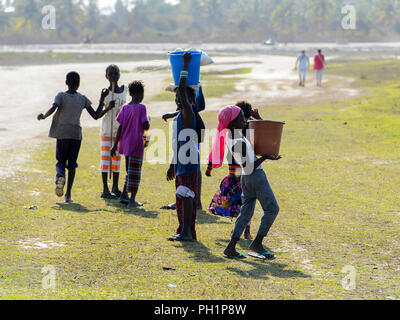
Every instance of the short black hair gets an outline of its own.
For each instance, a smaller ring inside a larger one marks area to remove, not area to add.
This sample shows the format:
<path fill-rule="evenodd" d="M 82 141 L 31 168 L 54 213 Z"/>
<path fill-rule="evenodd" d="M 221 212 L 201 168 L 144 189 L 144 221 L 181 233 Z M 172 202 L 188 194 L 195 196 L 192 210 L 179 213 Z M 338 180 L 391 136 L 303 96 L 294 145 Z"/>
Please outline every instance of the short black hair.
<path fill-rule="evenodd" d="M 243 111 L 244 115 L 245 118 L 248 119 L 251 117 L 252 106 L 249 102 L 245 101 L 239 101 L 236 103 L 236 107 L 237 106 Z"/>
<path fill-rule="evenodd" d="M 144 85 L 142 81 L 134 81 L 129 84 L 129 92 L 130 96 L 142 95 L 143 97 L 144 93 Z"/>
<path fill-rule="evenodd" d="M 120 74 L 120 70 L 118 66 L 114 64 L 109 65 L 106 69 L 106 74 L 108 74 L 108 72 L 112 69 L 116 69 Z"/>
<path fill-rule="evenodd" d="M 76 72 L 71 72 L 67 74 L 66 79 L 66 84 L 71 87 L 78 87 L 80 83 L 80 75 Z"/>
<path fill-rule="evenodd" d="M 323 51 L 320 49 L 318 49 L 318 53 L 321 53 Z"/>

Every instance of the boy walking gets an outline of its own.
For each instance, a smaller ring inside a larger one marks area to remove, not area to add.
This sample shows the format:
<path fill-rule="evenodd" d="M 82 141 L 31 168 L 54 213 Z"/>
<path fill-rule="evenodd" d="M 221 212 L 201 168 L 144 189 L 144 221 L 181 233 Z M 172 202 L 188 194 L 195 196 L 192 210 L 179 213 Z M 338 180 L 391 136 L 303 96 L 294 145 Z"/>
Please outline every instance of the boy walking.
<path fill-rule="evenodd" d="M 77 161 L 81 145 L 82 137 L 82 130 L 80 120 L 83 110 L 86 109 L 93 119 L 98 120 L 102 111 L 103 107 L 101 103 L 96 111 L 92 108 L 92 104 L 88 98 L 77 91 L 80 85 L 80 77 L 78 73 L 74 72 L 69 72 L 66 77 L 66 84 L 69 89 L 65 92 L 60 92 L 55 98 L 52 108 L 45 114 L 39 114 L 37 118 L 39 121 L 47 118 L 55 112 L 49 134 L 50 138 L 57 139 L 56 150 L 56 157 L 57 161 L 56 170 L 56 187 L 55 194 L 61 198 L 64 194 L 64 188 L 66 181 L 66 169 L 68 169 L 68 176 L 67 191 L 65 195 L 65 203 L 73 203 L 72 194 L 72 187 L 74 182 L 76 170 L 78 166 Z M 116 104 L 111 101 L 107 111 L 112 109 Z M 102 98 L 106 93 L 103 89 Z"/>

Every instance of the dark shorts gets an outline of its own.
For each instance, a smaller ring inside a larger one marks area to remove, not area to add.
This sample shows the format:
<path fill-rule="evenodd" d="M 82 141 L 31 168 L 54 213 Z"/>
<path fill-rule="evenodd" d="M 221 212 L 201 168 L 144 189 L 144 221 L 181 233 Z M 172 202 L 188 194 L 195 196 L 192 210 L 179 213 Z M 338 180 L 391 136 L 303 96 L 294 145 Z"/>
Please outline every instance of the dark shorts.
<path fill-rule="evenodd" d="M 57 139 L 56 150 L 56 158 L 58 162 L 56 166 L 57 172 L 57 176 L 65 177 L 65 169 L 72 170 L 76 169 L 78 166 L 77 161 L 79 153 L 81 146 L 81 140 L 65 139 Z"/>

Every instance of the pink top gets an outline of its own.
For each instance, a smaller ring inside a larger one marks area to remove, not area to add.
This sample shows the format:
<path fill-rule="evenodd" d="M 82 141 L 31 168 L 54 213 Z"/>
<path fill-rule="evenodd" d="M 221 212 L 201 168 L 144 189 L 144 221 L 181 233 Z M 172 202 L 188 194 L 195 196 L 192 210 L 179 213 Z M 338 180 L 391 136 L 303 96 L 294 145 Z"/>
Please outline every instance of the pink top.
<path fill-rule="evenodd" d="M 324 66 L 325 56 L 322 54 L 318 55 L 318 53 L 314 58 L 314 69 L 316 70 L 320 70 L 324 68 Z"/>
<path fill-rule="evenodd" d="M 227 132 L 227 128 L 231 122 L 235 120 L 239 115 L 241 111 L 240 107 L 234 106 L 226 106 L 219 112 L 218 119 L 219 121 L 217 131 L 217 135 L 214 141 L 213 147 L 211 152 L 209 156 L 209 162 L 213 164 L 213 168 L 220 168 L 223 163 L 224 154 L 225 150 L 225 144 Z"/>
<path fill-rule="evenodd" d="M 148 121 L 147 115 L 146 106 L 141 104 L 135 105 L 125 105 L 117 117 L 117 122 L 122 126 L 122 130 L 119 145 L 119 153 L 128 156 L 143 157 L 144 153 L 144 143 L 143 134 L 144 136 L 143 124 Z"/>

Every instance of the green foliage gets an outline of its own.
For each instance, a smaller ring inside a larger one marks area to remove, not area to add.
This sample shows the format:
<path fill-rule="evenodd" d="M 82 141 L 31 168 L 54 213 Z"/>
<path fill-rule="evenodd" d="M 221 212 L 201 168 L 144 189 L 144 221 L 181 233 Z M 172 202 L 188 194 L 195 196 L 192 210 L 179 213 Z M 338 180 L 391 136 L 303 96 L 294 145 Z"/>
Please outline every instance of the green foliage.
<path fill-rule="evenodd" d="M 360 40 L 398 40 L 400 36 L 400 24 L 398 20 L 400 12 L 400 2 L 395 0 L 378 1 L 374 0 L 355 0 L 351 2 L 357 9 L 357 30 L 345 31 L 341 28 L 342 8 L 346 1 L 318 0 L 187 0 L 172 4 L 163 0 L 117 0 L 111 13 L 105 13 L 98 10 L 98 0 L 83 1 L 79 0 L 15 0 L 11 2 L 15 9 L 14 12 L 6 12 L 6 6 L 0 3 L 0 37 L 8 42 L 63 41 L 177 41 L 189 41 L 193 40 L 210 41 L 265 41 L 269 32 L 275 30 L 279 42 L 295 41 Z M 57 10 L 57 31 L 41 30 L 42 15 L 41 9 L 46 4 L 53 4 Z"/>

